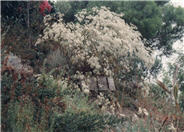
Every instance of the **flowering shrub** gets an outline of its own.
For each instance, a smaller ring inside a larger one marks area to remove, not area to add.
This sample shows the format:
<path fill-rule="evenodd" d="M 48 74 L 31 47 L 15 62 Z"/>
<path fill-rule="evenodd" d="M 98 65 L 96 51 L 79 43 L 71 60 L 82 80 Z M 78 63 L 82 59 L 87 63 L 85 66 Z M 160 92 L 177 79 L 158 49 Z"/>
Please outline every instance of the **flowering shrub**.
<path fill-rule="evenodd" d="M 43 32 L 43 35 L 37 40 L 36 45 L 45 45 L 49 43 L 51 48 L 55 43 L 61 49 L 62 55 L 68 62 L 67 66 L 68 66 L 70 70 L 73 70 L 73 75 L 78 77 L 83 76 L 111 76 L 115 77 L 120 71 L 132 72 L 135 68 L 134 63 L 138 71 L 142 68 L 141 66 L 145 65 L 148 69 L 153 65 L 153 60 L 148 51 L 144 46 L 143 42 L 141 41 L 141 37 L 140 33 L 136 31 L 136 26 L 126 24 L 122 18 L 122 14 L 117 14 L 110 11 L 107 8 L 103 7 L 101 9 L 93 8 L 90 10 L 83 10 L 76 15 L 77 23 L 64 23 L 62 14 L 57 14 L 58 19 L 57 22 L 53 22 L 53 17 L 49 16 L 45 16 L 44 21 L 45 25 L 47 26 Z M 50 64 L 54 63 L 51 58 L 47 59 Z M 63 60 L 60 65 L 64 68 L 66 63 L 62 64 Z M 140 61 L 135 60 L 130 58 L 139 58 Z M 120 77 L 117 79 L 121 79 Z"/>

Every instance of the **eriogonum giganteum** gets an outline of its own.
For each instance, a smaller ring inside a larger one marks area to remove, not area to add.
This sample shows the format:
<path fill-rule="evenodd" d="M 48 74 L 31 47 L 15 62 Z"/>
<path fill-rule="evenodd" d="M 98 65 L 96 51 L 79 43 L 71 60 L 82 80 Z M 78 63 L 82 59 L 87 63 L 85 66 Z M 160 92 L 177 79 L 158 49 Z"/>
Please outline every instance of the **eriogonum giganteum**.
<path fill-rule="evenodd" d="M 113 74 L 113 65 L 116 65 L 118 61 L 118 64 L 122 65 L 122 67 L 130 67 L 127 65 L 128 60 L 124 61 L 125 60 L 119 60 L 117 59 L 122 57 L 135 54 L 138 57 L 144 61 L 146 66 L 150 67 L 154 61 L 152 57 L 149 53 L 147 48 L 144 45 L 141 39 L 141 34 L 137 31 L 135 26 L 126 24 L 124 20 L 122 19 L 122 15 L 112 12 L 108 9 L 104 7 L 100 9 L 94 8 L 89 13 L 87 10 L 83 10 L 75 16 L 79 22 L 73 23 L 64 23 L 62 13 L 58 21 L 50 25 L 48 21 L 52 20 L 52 16 L 48 15 L 44 17 L 44 21 L 46 26 L 43 36 L 42 36 L 37 40 L 36 44 L 43 44 L 46 42 L 52 44 L 50 40 L 58 44 L 62 47 L 61 50 L 67 51 L 70 55 L 70 62 L 81 70 L 85 69 L 86 71 L 87 72 L 91 72 L 91 68 L 94 74 L 101 75 L 101 74 L 110 76 L 109 75 Z M 89 69 L 89 71 L 86 70 L 86 68 Z"/>

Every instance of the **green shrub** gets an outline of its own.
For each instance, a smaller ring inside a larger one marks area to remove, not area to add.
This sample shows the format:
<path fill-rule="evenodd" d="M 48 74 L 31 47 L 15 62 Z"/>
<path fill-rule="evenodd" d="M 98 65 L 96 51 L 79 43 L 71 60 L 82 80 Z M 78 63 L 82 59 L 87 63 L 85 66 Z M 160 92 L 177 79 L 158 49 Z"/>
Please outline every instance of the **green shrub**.
<path fill-rule="evenodd" d="M 72 112 L 65 112 L 64 114 L 58 115 L 55 118 L 54 125 L 53 123 L 54 132 L 102 132 L 106 127 L 111 126 L 111 127 L 120 122 L 122 120 L 118 120 L 116 117 L 107 115 L 102 115 L 98 113 L 93 114 L 86 112 L 78 112 L 80 113 Z"/>
<path fill-rule="evenodd" d="M 35 126 L 33 118 L 34 118 L 34 107 L 32 103 L 28 97 L 22 97 L 22 102 L 17 102 L 19 101 L 13 102 L 13 101 L 9 103 L 8 108 L 7 114 L 6 118 L 3 118 L 3 120 L 6 120 L 7 126 L 8 126 L 6 130 L 8 132 L 16 132 L 31 131 L 32 128 L 33 130 Z"/>

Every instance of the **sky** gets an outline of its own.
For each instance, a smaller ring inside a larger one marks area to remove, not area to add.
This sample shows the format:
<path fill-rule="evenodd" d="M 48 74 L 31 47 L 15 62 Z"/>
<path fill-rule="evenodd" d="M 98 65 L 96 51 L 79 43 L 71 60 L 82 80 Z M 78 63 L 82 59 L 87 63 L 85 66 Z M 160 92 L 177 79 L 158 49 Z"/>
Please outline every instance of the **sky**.
<path fill-rule="evenodd" d="M 175 6 L 179 6 L 184 7 L 184 0 L 171 0 L 171 3 Z"/>

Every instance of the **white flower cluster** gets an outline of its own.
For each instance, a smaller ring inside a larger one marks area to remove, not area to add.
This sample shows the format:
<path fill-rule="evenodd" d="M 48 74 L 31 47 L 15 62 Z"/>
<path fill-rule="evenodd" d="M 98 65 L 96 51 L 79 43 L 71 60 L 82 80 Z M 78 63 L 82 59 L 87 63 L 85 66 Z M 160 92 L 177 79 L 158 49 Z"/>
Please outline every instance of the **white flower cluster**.
<path fill-rule="evenodd" d="M 116 107 L 114 102 L 109 100 L 110 99 L 105 98 L 105 97 L 101 92 L 100 95 L 97 96 L 97 98 L 95 102 L 97 105 L 102 106 L 101 109 L 101 111 L 106 112 L 108 111 L 109 112 L 112 114 L 115 114 Z"/>
<path fill-rule="evenodd" d="M 55 42 L 60 44 L 62 50 L 66 50 L 70 55 L 70 60 L 72 64 L 81 67 L 86 67 L 86 66 L 90 67 L 89 73 L 92 69 L 94 74 L 99 75 L 104 74 L 102 75 L 112 76 L 113 72 L 112 64 L 114 64 L 115 59 L 121 56 L 127 56 L 128 54 L 133 55 L 133 53 L 144 61 L 146 66 L 150 67 L 154 61 L 150 55 L 149 55 L 147 50 L 142 42 L 140 36 L 142 35 L 137 31 L 135 31 L 135 26 L 131 26 L 125 23 L 125 21 L 121 18 L 122 14 L 121 15 L 114 13 L 110 11 L 107 8 L 103 7 L 101 9 L 93 8 L 91 12 L 84 10 L 75 16 L 77 17 L 78 23 L 66 23 L 62 22 L 62 18 L 61 16 L 59 22 L 49 25 L 47 20 L 44 20 L 47 27 L 44 31 L 44 35 L 37 40 L 36 44 L 40 44 L 48 41 L 46 40 L 51 40 Z M 122 61 L 122 65 L 126 64 Z M 50 17 L 47 18 L 50 20 Z"/>

